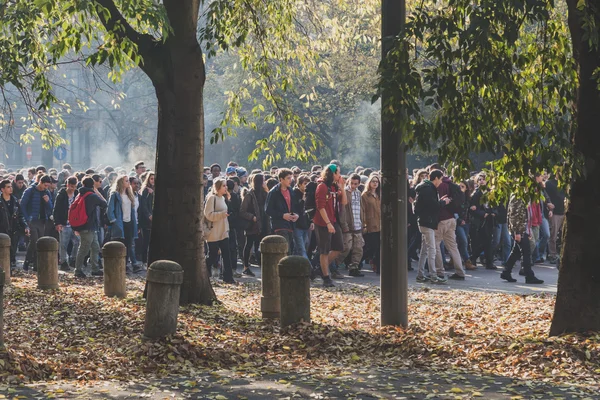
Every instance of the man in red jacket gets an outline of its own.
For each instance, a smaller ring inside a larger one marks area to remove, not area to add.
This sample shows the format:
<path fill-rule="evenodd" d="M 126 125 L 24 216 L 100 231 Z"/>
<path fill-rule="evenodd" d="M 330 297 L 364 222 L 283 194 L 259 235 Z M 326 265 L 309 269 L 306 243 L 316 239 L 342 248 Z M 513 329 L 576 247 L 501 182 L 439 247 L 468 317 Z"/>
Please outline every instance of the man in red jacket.
<path fill-rule="evenodd" d="M 342 177 L 338 166 L 334 164 L 330 164 L 322 171 L 320 180 L 316 190 L 315 197 L 317 212 L 314 218 L 315 229 L 320 257 L 320 262 L 324 287 L 333 287 L 334 285 L 329 274 L 329 266 L 344 249 L 342 232 L 338 218 L 340 207 L 347 204 L 346 192 L 344 189 L 345 183 Z"/>

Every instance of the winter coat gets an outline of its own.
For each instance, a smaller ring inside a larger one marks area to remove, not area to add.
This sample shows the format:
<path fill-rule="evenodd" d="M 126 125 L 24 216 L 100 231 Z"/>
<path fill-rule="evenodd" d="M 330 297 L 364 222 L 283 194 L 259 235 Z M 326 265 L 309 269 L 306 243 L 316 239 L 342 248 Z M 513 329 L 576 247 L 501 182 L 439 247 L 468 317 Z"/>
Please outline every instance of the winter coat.
<path fill-rule="evenodd" d="M 62 188 L 58 193 L 54 207 L 53 215 L 54 217 L 54 224 L 66 226 L 68 222 L 68 214 L 70 205 L 69 202 L 69 197 L 66 188 Z M 75 190 L 74 197 L 77 197 L 79 191 Z"/>
<path fill-rule="evenodd" d="M 29 223 L 34 220 L 39 220 L 40 206 L 42 202 L 44 203 L 44 207 L 46 218 L 48 221 L 52 215 L 53 207 L 51 192 L 48 190 L 39 191 L 35 182 L 24 191 L 21 201 L 21 209 L 27 223 Z M 43 201 L 41 198 L 46 194 L 49 198 L 48 202 Z"/>
<path fill-rule="evenodd" d="M 346 190 L 347 204 L 341 207 L 340 214 L 340 226 L 343 233 L 356 232 L 354 225 L 355 221 L 354 218 L 354 214 L 352 210 L 352 193 L 350 190 Z M 362 206 L 362 195 L 359 197 L 361 205 L 361 215 L 363 211 Z M 361 220 L 361 226 L 365 226 L 364 225 Z"/>
<path fill-rule="evenodd" d="M 566 196 L 564 191 L 558 187 L 558 183 L 556 179 L 552 178 L 546 182 L 546 192 L 549 196 L 550 202 L 556 207 L 552 210 L 554 215 L 565 215 L 565 200 Z"/>
<path fill-rule="evenodd" d="M 284 214 L 292 212 L 292 209 L 289 208 L 281 190 L 281 184 L 278 184 L 272 188 L 268 194 L 265 206 L 265 212 L 271 219 L 271 228 L 273 231 L 282 230 L 286 230 L 293 231 L 294 227 L 294 222 L 290 221 L 286 221 L 283 217 Z M 290 207 L 294 201 L 294 195 L 291 189 L 288 189 L 290 196 Z"/>
<path fill-rule="evenodd" d="M 224 196 L 217 196 L 211 193 L 206 200 L 204 211 L 204 215 L 208 220 L 212 222 L 212 228 L 209 234 L 204 238 L 208 242 L 217 242 L 229 238 L 229 224 L 227 218 L 227 205 Z"/>
<path fill-rule="evenodd" d="M 154 194 L 150 192 L 148 188 L 145 188 L 141 195 L 139 199 L 140 203 L 138 214 L 138 218 L 139 225 L 141 229 L 151 229 L 152 225 L 150 218 L 152 216 L 153 210 Z"/>
<path fill-rule="evenodd" d="M 513 195 L 510 199 L 507 212 L 508 220 L 508 227 L 510 232 L 514 235 L 519 234 L 523 234 L 528 232 L 528 214 L 527 207 L 524 201 L 520 199 Z"/>
<path fill-rule="evenodd" d="M 22 212 L 17 198 L 11 195 L 11 199 L 14 204 L 12 214 L 4 201 L 4 200 L 0 198 L 0 232 L 9 235 L 14 240 L 13 235 L 18 232 L 25 230 L 27 228 L 27 224 Z"/>
<path fill-rule="evenodd" d="M 471 199 L 471 206 L 476 206 L 476 210 L 470 210 L 471 224 L 476 228 L 480 228 L 487 224 L 493 226 L 497 226 L 497 218 L 491 215 L 493 214 L 497 215 L 498 213 L 497 209 L 488 205 L 482 203 L 483 191 L 479 187 L 474 193 Z M 485 214 L 488 214 L 487 218 L 484 218 Z"/>
<path fill-rule="evenodd" d="M 268 233 L 266 217 L 264 211 L 264 202 L 266 199 L 266 194 L 262 192 L 260 200 L 253 189 L 244 195 L 240 210 L 240 217 L 248 221 L 252 221 L 255 216 L 257 220 L 256 222 L 251 222 L 245 229 L 247 235 L 265 235 Z"/>
<path fill-rule="evenodd" d="M 110 226 L 110 235 L 111 239 L 124 239 L 124 225 L 123 221 L 122 198 L 121 194 L 113 190 L 110 195 L 108 203 L 107 215 Z M 133 238 L 138 239 L 138 231 L 135 210 L 135 202 L 132 202 L 131 209 L 131 222 L 133 225 Z"/>
<path fill-rule="evenodd" d="M 243 226 L 243 222 L 240 217 L 241 203 L 241 199 L 238 193 L 230 193 L 230 198 L 226 202 L 229 214 L 228 221 L 230 229 L 238 229 Z"/>
<path fill-rule="evenodd" d="M 418 226 L 437 230 L 439 221 L 439 214 L 443 201 L 439 200 L 438 191 L 434 184 L 430 180 L 425 180 L 415 187 L 416 195 L 414 206 L 414 211 L 417 216 Z"/>
<path fill-rule="evenodd" d="M 381 199 L 377 197 L 371 192 L 367 192 L 361 194 L 361 220 L 363 228 L 368 233 L 381 232 Z M 350 198 L 348 198 L 348 203 L 351 203 Z"/>
<path fill-rule="evenodd" d="M 292 204 L 292 208 L 293 212 L 299 216 L 299 217 L 295 224 L 297 229 L 306 230 L 310 228 L 310 222 L 308 216 L 305 211 L 305 206 L 304 193 L 297 188 L 293 190 Z"/>

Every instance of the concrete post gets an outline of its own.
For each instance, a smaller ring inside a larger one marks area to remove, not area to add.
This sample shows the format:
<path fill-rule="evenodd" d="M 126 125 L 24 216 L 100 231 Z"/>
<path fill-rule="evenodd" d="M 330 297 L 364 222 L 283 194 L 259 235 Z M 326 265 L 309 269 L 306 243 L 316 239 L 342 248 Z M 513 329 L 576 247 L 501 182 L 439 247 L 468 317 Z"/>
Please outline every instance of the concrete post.
<path fill-rule="evenodd" d="M 104 292 L 106 296 L 111 297 L 115 296 L 121 298 L 126 297 L 126 257 L 127 251 L 126 247 L 122 242 L 112 241 L 105 244 L 102 249 L 102 253 L 104 264 Z"/>
<path fill-rule="evenodd" d="M 0 348 L 4 348 L 3 324 L 3 298 L 4 294 L 5 276 L 4 274 L 0 274 Z"/>
<path fill-rule="evenodd" d="M 281 309 L 280 322 L 281 328 L 303 321 L 310 322 L 310 276 L 311 266 L 309 260 L 300 256 L 289 256 L 284 258 L 279 262 L 278 269 L 280 281 L 280 305 Z"/>
<path fill-rule="evenodd" d="M 183 281 L 183 271 L 181 266 L 175 262 L 160 260 L 151 264 L 147 273 L 147 304 L 144 331 L 144 337 L 151 339 L 163 337 L 176 332 L 177 326 L 177 319 L 179 308 L 180 292 L 180 288 Z"/>
<path fill-rule="evenodd" d="M 288 247 L 287 241 L 284 237 L 277 235 L 272 235 L 264 238 L 260 243 L 261 259 L 261 310 L 263 318 L 278 318 L 280 315 L 280 301 L 278 268 L 278 264 L 281 259 L 287 255 Z"/>
<path fill-rule="evenodd" d="M 6 285 L 10 283 L 10 260 L 11 240 L 9 236 L 5 234 L 0 234 L 0 267 L 4 268 L 5 281 Z"/>
<path fill-rule="evenodd" d="M 38 289 L 59 289 L 58 280 L 58 242 L 54 237 L 45 236 L 37 240 L 37 265 L 38 269 L 37 273 L 38 279 Z"/>

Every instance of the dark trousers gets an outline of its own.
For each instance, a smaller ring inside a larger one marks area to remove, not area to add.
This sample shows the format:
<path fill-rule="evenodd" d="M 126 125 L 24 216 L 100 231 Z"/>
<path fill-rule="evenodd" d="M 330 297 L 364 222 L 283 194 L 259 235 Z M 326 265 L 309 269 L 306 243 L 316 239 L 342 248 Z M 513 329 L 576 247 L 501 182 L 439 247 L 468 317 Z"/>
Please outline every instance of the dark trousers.
<path fill-rule="evenodd" d="M 259 248 L 260 242 L 262 240 L 262 236 L 259 234 L 254 235 L 246 235 L 246 241 L 243 254 L 243 260 L 244 268 L 250 267 L 249 259 L 250 257 L 251 249 L 254 248 L 254 253 L 260 265 Z"/>
<path fill-rule="evenodd" d="M 372 232 L 364 234 L 365 245 L 363 253 L 363 261 L 368 259 L 372 261 L 376 268 L 377 272 L 379 272 L 380 260 L 380 232 Z"/>
<path fill-rule="evenodd" d="M 521 242 L 514 241 L 513 247 L 508 259 L 504 267 L 504 271 L 510 274 L 516 262 L 522 259 L 522 266 L 524 270 L 527 277 L 531 277 L 535 275 L 532 270 L 531 246 L 529 238 L 529 235 L 525 233 L 521 237 Z"/>
<path fill-rule="evenodd" d="M 132 263 L 132 268 L 134 264 L 132 260 L 135 260 L 135 254 L 132 254 L 132 247 L 134 234 L 133 229 L 133 224 L 130 220 L 129 222 L 123 222 L 123 228 L 124 238 L 116 239 L 121 242 L 125 245 L 127 250 L 126 262 L 127 264 L 127 260 L 131 259 Z"/>
<path fill-rule="evenodd" d="M 488 220 L 481 225 L 477 223 L 471 224 L 470 234 L 472 251 L 471 252 L 471 260 L 474 265 L 477 259 L 483 250 L 484 254 L 486 267 L 493 265 L 493 247 L 492 249 L 494 227 L 492 223 Z"/>
<path fill-rule="evenodd" d="M 37 269 L 36 263 L 37 259 L 37 242 L 39 238 L 43 237 L 46 233 L 46 220 L 32 220 L 29 224 L 30 234 L 30 238 L 29 245 L 27 251 L 26 258 L 26 262 L 33 263 L 34 267 Z"/>
<path fill-rule="evenodd" d="M 287 254 L 288 256 L 293 254 L 294 244 L 294 238 L 293 231 L 283 230 L 278 230 L 274 232 L 274 233 L 285 238 L 288 244 L 288 250 Z"/>
<path fill-rule="evenodd" d="M 151 234 L 151 228 L 146 228 L 142 229 L 142 238 L 141 255 L 141 259 L 143 263 L 147 263 L 148 262 L 148 258 L 149 246 Z"/>
<path fill-rule="evenodd" d="M 20 237 L 20 233 L 15 233 L 11 235 L 10 236 L 11 241 L 10 256 L 11 264 L 15 264 L 16 262 L 16 254 Z"/>
<path fill-rule="evenodd" d="M 229 243 L 229 239 L 227 238 L 217 242 L 208 242 L 209 252 L 209 257 L 207 263 L 207 268 L 211 268 L 216 265 L 217 261 L 219 257 L 219 250 L 221 251 L 221 255 L 223 260 L 223 280 L 226 282 L 234 282 L 233 275 L 231 264 Z"/>
<path fill-rule="evenodd" d="M 233 271 L 237 270 L 237 264 L 238 244 L 237 237 L 238 237 L 236 229 L 231 229 L 230 227 L 229 234 L 229 239 L 230 259 Z"/>

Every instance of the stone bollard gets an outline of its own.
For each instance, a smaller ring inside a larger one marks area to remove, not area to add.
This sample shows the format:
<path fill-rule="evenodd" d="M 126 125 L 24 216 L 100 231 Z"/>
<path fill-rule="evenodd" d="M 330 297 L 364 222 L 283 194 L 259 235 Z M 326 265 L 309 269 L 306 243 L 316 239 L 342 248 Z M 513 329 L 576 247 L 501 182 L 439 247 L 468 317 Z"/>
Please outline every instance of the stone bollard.
<path fill-rule="evenodd" d="M 9 236 L 5 234 L 0 234 L 0 267 L 4 268 L 5 282 L 7 284 L 9 284 L 11 279 L 10 278 L 11 271 L 10 270 L 10 260 L 11 240 Z"/>
<path fill-rule="evenodd" d="M 280 305 L 281 309 L 280 322 L 281 328 L 303 321 L 310 322 L 310 279 L 311 265 L 308 259 L 300 256 L 289 256 L 284 258 L 279 262 L 278 269 L 280 281 Z"/>
<path fill-rule="evenodd" d="M 4 294 L 5 276 L 4 274 L 0 274 L 0 348 L 4 348 L 3 324 L 3 306 Z"/>
<path fill-rule="evenodd" d="M 52 237 L 45 236 L 37 240 L 37 263 L 38 289 L 59 289 L 58 280 L 58 241 Z"/>
<path fill-rule="evenodd" d="M 126 247 L 122 242 L 112 241 L 105 244 L 102 249 L 102 253 L 104 265 L 104 292 L 106 296 L 111 297 L 115 296 L 121 298 L 126 297 L 126 257 L 127 251 Z"/>
<path fill-rule="evenodd" d="M 183 271 L 180 265 L 171 261 L 160 260 L 151 264 L 147 272 L 147 304 L 144 331 L 144 337 L 151 339 L 160 338 L 176 332 L 177 326 L 177 319 L 179 308 L 180 292 L 180 288 L 183 281 Z"/>
<path fill-rule="evenodd" d="M 278 269 L 278 264 L 281 259 L 287 255 L 288 247 L 287 241 L 284 237 L 277 235 L 272 235 L 264 238 L 260 243 L 261 259 L 261 310 L 263 318 L 278 318 L 280 315 L 280 297 Z"/>

